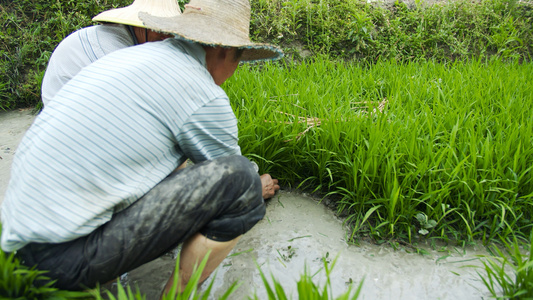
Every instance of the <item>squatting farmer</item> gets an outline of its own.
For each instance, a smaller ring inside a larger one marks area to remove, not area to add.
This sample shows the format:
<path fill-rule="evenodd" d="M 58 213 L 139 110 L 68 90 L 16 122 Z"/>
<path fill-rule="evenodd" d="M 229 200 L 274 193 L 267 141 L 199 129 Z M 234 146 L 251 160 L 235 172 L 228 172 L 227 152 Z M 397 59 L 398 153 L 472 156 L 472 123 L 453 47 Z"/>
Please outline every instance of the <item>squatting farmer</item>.
<path fill-rule="evenodd" d="M 139 13 L 147 28 L 175 36 L 162 41 L 146 43 L 112 52 L 84 68 L 61 88 L 40 113 L 19 145 L 12 166 L 11 178 L 1 210 L 2 224 L 1 248 L 7 252 L 15 252 L 23 264 L 46 270 L 59 288 L 73 290 L 88 288 L 114 279 L 118 276 L 158 257 L 183 243 L 180 255 L 180 285 L 185 286 L 195 264 L 211 251 L 202 279 L 206 279 L 232 249 L 240 237 L 256 224 L 265 214 L 264 200 L 272 197 L 279 188 L 277 181 L 267 174 L 259 176 L 250 161 L 241 155 L 237 133 L 237 121 L 221 84 L 233 75 L 240 62 L 279 58 L 282 52 L 273 45 L 252 43 L 249 38 L 250 0 L 192 0 L 181 15 L 169 18 Z M 175 169 L 189 158 L 195 165 L 179 170 Z M 173 274 L 165 287 L 165 292 L 169 290 L 173 279 Z"/>

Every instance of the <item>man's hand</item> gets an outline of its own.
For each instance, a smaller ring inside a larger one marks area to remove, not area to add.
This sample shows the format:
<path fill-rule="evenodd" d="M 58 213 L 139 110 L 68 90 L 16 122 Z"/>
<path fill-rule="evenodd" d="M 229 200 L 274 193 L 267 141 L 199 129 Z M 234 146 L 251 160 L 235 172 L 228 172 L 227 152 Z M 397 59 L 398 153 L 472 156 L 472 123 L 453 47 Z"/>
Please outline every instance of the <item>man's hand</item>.
<path fill-rule="evenodd" d="M 272 177 L 268 174 L 264 174 L 260 176 L 262 185 L 262 194 L 264 199 L 268 199 L 273 197 L 275 194 L 280 188 L 278 184 L 278 180 L 276 179 L 272 179 Z"/>

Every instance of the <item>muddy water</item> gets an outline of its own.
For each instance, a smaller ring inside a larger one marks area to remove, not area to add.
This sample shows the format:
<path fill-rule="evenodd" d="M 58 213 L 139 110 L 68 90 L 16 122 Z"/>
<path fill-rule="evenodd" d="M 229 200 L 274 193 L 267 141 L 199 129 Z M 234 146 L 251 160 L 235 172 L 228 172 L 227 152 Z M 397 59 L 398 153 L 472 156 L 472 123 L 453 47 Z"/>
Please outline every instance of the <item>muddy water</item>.
<path fill-rule="evenodd" d="M 466 266 L 481 266 L 476 254 L 486 254 L 482 246 L 465 249 L 448 246 L 446 251 L 438 251 L 426 246 L 427 255 L 416 254 L 413 250 L 402 248 L 395 250 L 389 246 L 379 246 L 364 242 L 357 245 L 347 245 L 346 240 L 346 231 L 341 220 L 334 215 L 330 210 L 310 197 L 300 194 L 283 191 L 268 203 L 266 217 L 241 239 L 232 253 L 220 265 L 215 276 L 210 277 L 207 282 L 214 280 L 213 300 L 223 294 L 232 282 L 238 281 L 242 284 L 230 299 L 246 299 L 255 292 L 259 299 L 268 299 L 257 266 L 270 278 L 272 274 L 281 284 L 289 295 L 297 300 L 296 283 L 307 267 L 308 274 L 316 274 L 312 280 L 322 287 L 325 283 L 324 258 L 332 264 L 337 256 L 337 260 L 330 277 L 333 296 L 337 296 L 349 289 L 350 283 L 356 288 L 360 281 L 364 279 L 360 299 L 476 299 L 487 298 L 488 292 L 476 273 L 478 269 Z M 127 274 L 131 286 L 138 285 L 142 292 L 146 293 L 147 299 L 157 299 L 161 288 L 175 263 L 170 254 Z"/>
<path fill-rule="evenodd" d="M 428 255 L 420 255 L 407 248 L 396 250 L 387 245 L 379 246 L 363 242 L 357 245 L 347 245 L 346 240 L 346 229 L 333 212 L 306 195 L 282 191 L 273 199 L 269 200 L 266 217 L 241 239 L 234 250 L 208 281 L 214 280 L 213 299 L 224 293 L 231 283 L 238 281 L 242 284 L 230 299 L 245 299 L 255 292 L 259 299 L 266 299 L 266 293 L 259 274 L 257 264 L 269 279 L 272 274 L 281 284 L 287 293 L 297 300 L 296 283 L 307 266 L 309 274 L 316 274 L 313 278 L 314 282 L 322 286 L 325 282 L 323 263 L 324 258 L 332 264 L 334 259 L 339 257 L 330 277 L 333 294 L 338 295 L 347 290 L 351 281 L 355 286 L 364 278 L 360 299 L 475 299 L 488 298 L 488 293 L 473 267 L 464 267 L 468 265 L 481 266 L 475 254 L 487 254 L 481 246 L 465 249 L 449 246 L 443 253 L 427 247 Z M 29 110 L 0 113 L 0 205 L 9 179 L 9 171 L 15 149 L 34 117 Z M 161 290 L 174 267 L 173 252 L 128 273 L 127 281 L 133 288 L 137 285 L 148 300 L 158 299 Z M 106 285 L 112 291 L 116 290 L 116 286 Z"/>

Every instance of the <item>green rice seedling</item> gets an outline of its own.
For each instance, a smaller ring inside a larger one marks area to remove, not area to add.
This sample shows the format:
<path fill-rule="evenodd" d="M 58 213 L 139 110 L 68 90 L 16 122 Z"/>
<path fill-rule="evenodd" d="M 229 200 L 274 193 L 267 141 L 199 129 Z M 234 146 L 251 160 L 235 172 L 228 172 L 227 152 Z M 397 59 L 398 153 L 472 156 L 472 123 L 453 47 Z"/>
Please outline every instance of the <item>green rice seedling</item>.
<path fill-rule="evenodd" d="M 66 291 L 58 289 L 53 286 L 54 281 L 48 281 L 51 279 L 46 276 L 46 271 L 37 270 L 35 267 L 28 267 L 20 264 L 20 261 L 16 258 L 14 253 L 7 254 L 0 248 L 0 299 L 54 299 L 63 300 L 72 299 L 85 299 L 89 298 L 90 294 L 85 292 Z M 1 223 L 0 225 L 0 233 L 1 231 Z"/>
<path fill-rule="evenodd" d="M 341 300 L 345 300 L 349 299 L 354 300 L 358 298 L 361 291 L 364 280 L 364 278 L 354 290 L 354 286 L 350 284 L 348 290 L 336 297 L 334 297 L 330 279 L 331 277 L 331 272 L 337 262 L 338 256 L 332 262 L 326 257 L 322 259 L 323 263 L 323 268 L 314 274 L 310 274 L 308 269 L 306 268 L 297 283 L 297 299 L 305 299 L 328 300 L 332 299 Z M 270 283 L 263 271 L 257 266 L 265 289 L 269 300 L 282 300 L 293 299 L 291 294 L 288 294 L 280 283 L 273 276 L 271 277 L 272 283 Z M 326 276 L 326 282 L 322 288 L 314 283 L 313 277 L 323 270 Z M 247 299 L 259 300 L 257 293 Z"/>
<path fill-rule="evenodd" d="M 504 240 L 505 249 L 505 253 L 497 247 L 492 247 L 495 256 L 481 256 L 486 259 L 483 262 L 485 274 L 478 273 L 481 279 L 492 295 L 494 297 L 498 299 L 533 299 L 533 255 L 531 251 L 533 248 L 533 234 L 531 234 L 529 246 L 529 255 L 524 255 L 521 250 L 518 242 L 515 238 L 513 244 Z"/>
<path fill-rule="evenodd" d="M 114 294 L 109 291 L 101 291 L 100 287 L 84 292 L 76 292 L 60 290 L 53 287 L 53 282 L 42 285 L 35 285 L 36 281 L 49 279 L 45 276 L 46 271 L 41 271 L 34 268 L 28 268 L 20 264 L 13 254 L 7 254 L 0 249 L 0 299 L 93 299 L 100 300 L 104 299 L 119 300 L 136 300 L 147 299 L 137 287 L 134 292 L 130 286 L 123 287 L 118 279 L 117 284 L 117 292 Z M 327 257 L 323 259 L 327 282 L 322 289 L 313 282 L 313 278 L 318 272 L 312 275 L 306 269 L 297 284 L 299 299 L 357 299 L 361 291 L 363 280 L 355 289 L 351 284 L 347 291 L 334 298 L 330 280 L 331 274 L 338 257 L 332 263 Z M 185 299 L 189 300 L 196 299 L 208 300 L 212 295 L 215 274 L 207 287 L 200 291 L 198 287 L 199 280 L 207 262 L 208 254 L 195 269 L 189 281 L 183 291 L 178 291 L 179 257 L 176 261 L 174 282 L 171 291 L 162 299 L 170 300 Z M 270 299 L 289 299 L 289 295 L 284 291 L 282 286 L 273 278 L 273 286 L 269 283 L 259 266 L 258 267 L 261 277 Z M 229 299 L 239 286 L 238 282 L 233 282 L 218 299 Z M 259 299 L 256 294 L 249 296 L 249 299 Z"/>
<path fill-rule="evenodd" d="M 315 60 L 297 64 L 285 63 L 244 66 L 225 85 L 231 100 L 235 104 L 244 155 L 260 160 L 260 168 L 281 179 L 283 183 L 326 195 L 335 201 L 339 210 L 348 214 L 347 221 L 355 228 L 350 237 L 368 234 L 380 240 L 395 237 L 412 241 L 425 237 L 468 242 L 477 239 L 488 242 L 501 235 L 508 236 L 512 233 L 523 239 L 531 229 L 532 202 L 533 128 L 533 89 L 529 83 L 533 78 L 533 65 L 482 59 L 444 64 L 430 61 L 399 62 L 385 61 L 370 65 L 339 62 L 319 57 Z M 421 214 L 437 223 L 426 229 L 416 217 Z"/>
<path fill-rule="evenodd" d="M 38 281 L 46 281 L 50 279 L 46 276 L 47 272 L 38 270 L 34 268 L 29 268 L 20 264 L 18 260 L 14 257 L 14 253 L 8 254 L 0 250 L 0 266 L 2 266 L 0 272 L 0 298 L 3 299 L 79 299 L 85 299 L 89 297 L 88 293 L 82 292 L 64 291 L 53 287 L 53 282 L 48 282 L 44 284 L 39 284 Z"/>
<path fill-rule="evenodd" d="M 199 300 L 197 299 L 207 300 L 211 295 L 214 279 L 210 283 L 203 292 L 200 292 L 199 287 L 200 279 L 210 254 L 208 253 L 199 264 L 195 267 L 191 276 L 184 290 L 181 291 L 178 283 L 179 273 L 179 255 L 176 261 L 174 272 L 175 273 L 173 284 L 169 292 L 161 298 L 164 300 Z M 130 285 L 125 288 L 121 285 L 118 279 L 116 298 L 110 291 L 105 291 L 109 300 L 132 300 L 145 299 L 145 297 L 138 289 L 134 292 L 132 292 Z M 237 281 L 230 285 L 223 295 L 216 299 L 229 299 L 229 297 L 238 287 Z M 92 293 L 96 300 L 103 300 L 101 293 L 98 288 L 92 291 Z"/>
<path fill-rule="evenodd" d="M 178 286 L 179 266 L 179 256 L 176 262 L 174 273 L 175 274 L 174 279 L 173 285 L 171 289 L 168 294 L 163 297 L 164 300 L 197 299 L 207 300 L 210 295 L 213 285 L 214 281 L 213 279 L 203 293 L 199 294 L 198 288 L 203 270 L 208 260 L 209 252 L 204 258 L 200 264 L 194 269 L 192 274 L 184 290 L 180 291 Z M 231 294 L 235 291 L 238 286 L 236 282 L 234 282 L 219 299 L 228 299 Z"/>
<path fill-rule="evenodd" d="M 46 275 L 47 271 L 38 270 L 34 267 L 30 268 L 20 264 L 14 253 L 7 254 L 0 249 L 0 299 L 56 299 L 60 300 L 75 299 L 95 299 L 100 300 L 105 298 L 102 295 L 108 296 L 104 299 L 120 300 L 125 300 L 129 299 L 134 300 L 145 299 L 145 297 L 137 288 L 134 293 L 129 285 L 125 289 L 118 279 L 117 294 L 115 295 L 109 291 L 101 292 L 99 287 L 88 291 L 83 292 L 67 291 L 58 289 L 53 286 L 54 282 L 49 280 Z M 179 275 L 179 256 L 176 261 L 174 283 L 169 294 L 162 298 L 168 300 L 187 299 L 201 299 L 206 300 L 211 295 L 214 279 L 201 293 L 198 287 L 200 278 L 208 258 L 209 253 L 193 271 L 191 277 L 184 290 L 176 293 L 179 289 L 177 280 Z M 234 281 L 219 299 L 229 299 L 229 297 L 238 287 L 238 283 Z"/>
<path fill-rule="evenodd" d="M 117 280 L 117 291 L 116 296 L 110 292 L 106 291 L 107 296 L 105 299 L 112 300 L 143 300 L 147 298 L 137 289 L 136 289 L 134 293 L 129 285 L 124 288 L 121 283 L 120 280 Z M 93 292 L 96 300 L 102 300 L 104 299 L 99 292 L 96 292 L 99 290 L 97 289 Z"/>

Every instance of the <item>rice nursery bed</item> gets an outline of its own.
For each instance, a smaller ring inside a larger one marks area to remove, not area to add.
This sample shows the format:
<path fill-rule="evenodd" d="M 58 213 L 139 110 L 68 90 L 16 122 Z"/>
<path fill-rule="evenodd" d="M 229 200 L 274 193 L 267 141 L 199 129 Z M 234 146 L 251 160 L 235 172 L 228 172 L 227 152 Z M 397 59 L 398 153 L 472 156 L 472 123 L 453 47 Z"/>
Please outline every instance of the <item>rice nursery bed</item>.
<path fill-rule="evenodd" d="M 243 65 L 225 85 L 239 122 L 240 143 L 244 154 L 258 163 L 261 171 L 270 173 L 285 185 L 313 191 L 333 199 L 338 210 L 348 216 L 352 230 L 350 238 L 370 237 L 379 242 L 399 239 L 408 242 L 423 237 L 462 244 L 475 240 L 487 242 L 515 236 L 527 242 L 532 227 L 533 197 L 533 64 L 490 60 L 473 60 L 468 62 L 440 63 L 424 60 L 407 63 L 386 61 L 365 65 L 331 61 L 318 57 L 312 61 L 296 64 Z"/>

